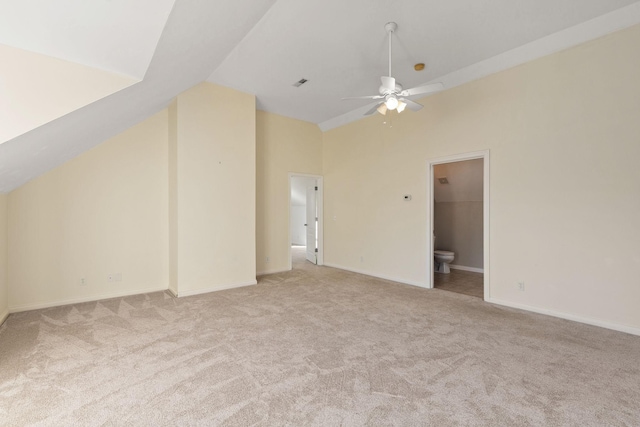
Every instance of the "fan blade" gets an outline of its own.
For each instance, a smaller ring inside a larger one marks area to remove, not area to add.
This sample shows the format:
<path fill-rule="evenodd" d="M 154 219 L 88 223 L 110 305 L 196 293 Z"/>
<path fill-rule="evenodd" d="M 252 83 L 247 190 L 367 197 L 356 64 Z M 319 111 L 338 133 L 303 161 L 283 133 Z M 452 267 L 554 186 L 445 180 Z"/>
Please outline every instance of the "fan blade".
<path fill-rule="evenodd" d="M 395 92 L 396 85 L 395 78 L 391 77 L 383 76 L 381 79 L 383 91 L 383 93 L 391 92 Z"/>
<path fill-rule="evenodd" d="M 409 109 L 415 112 L 418 111 L 424 107 L 420 104 L 411 100 L 404 98 L 400 98 L 400 101 L 404 102 Z"/>
<path fill-rule="evenodd" d="M 411 96 L 436 92 L 444 89 L 444 85 L 441 83 L 436 83 L 432 84 L 426 85 L 404 90 L 400 94 L 400 96 Z"/>
<path fill-rule="evenodd" d="M 369 99 L 381 99 L 385 97 L 382 95 L 371 95 L 369 96 L 351 97 L 346 97 L 341 99 L 344 100 L 350 100 Z"/>
<path fill-rule="evenodd" d="M 365 113 L 363 114 L 366 116 L 370 115 L 376 112 L 379 106 L 385 103 L 381 102 L 380 103 L 376 103 L 372 108 Z"/>

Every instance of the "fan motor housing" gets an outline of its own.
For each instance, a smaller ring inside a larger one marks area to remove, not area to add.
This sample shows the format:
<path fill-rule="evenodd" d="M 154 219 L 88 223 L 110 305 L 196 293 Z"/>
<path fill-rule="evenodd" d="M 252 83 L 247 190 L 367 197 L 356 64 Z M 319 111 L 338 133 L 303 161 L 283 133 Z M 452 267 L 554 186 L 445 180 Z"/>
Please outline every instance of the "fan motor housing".
<path fill-rule="evenodd" d="M 389 93 L 398 93 L 402 91 L 403 89 L 402 85 L 396 82 L 395 89 L 393 92 L 387 91 L 385 91 L 385 89 L 383 85 L 382 84 L 379 88 L 379 93 L 382 95 L 386 95 Z"/>
<path fill-rule="evenodd" d="M 385 30 L 388 32 L 393 32 L 397 30 L 397 23 L 393 22 L 387 22 L 389 23 L 385 24 Z"/>

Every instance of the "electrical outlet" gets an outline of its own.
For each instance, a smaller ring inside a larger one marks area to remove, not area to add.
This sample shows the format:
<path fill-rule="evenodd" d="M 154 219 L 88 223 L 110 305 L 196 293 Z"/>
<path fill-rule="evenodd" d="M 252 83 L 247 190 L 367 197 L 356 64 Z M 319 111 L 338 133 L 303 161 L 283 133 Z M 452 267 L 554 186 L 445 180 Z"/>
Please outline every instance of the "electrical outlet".
<path fill-rule="evenodd" d="M 86 280 L 85 278 L 81 278 L 79 281 L 79 285 L 81 286 L 85 286 L 86 284 Z"/>
<path fill-rule="evenodd" d="M 360 256 L 360 262 L 363 263 L 364 261 L 364 256 Z"/>
<path fill-rule="evenodd" d="M 519 281 L 518 284 L 518 290 L 522 292 L 525 291 L 525 282 L 523 281 Z"/>
<path fill-rule="evenodd" d="M 115 280 L 114 276 L 113 274 L 109 274 L 107 277 L 107 281 L 110 282 L 114 282 Z"/>
<path fill-rule="evenodd" d="M 268 263 L 270 262 L 270 257 L 267 256 L 265 259 L 265 262 Z"/>

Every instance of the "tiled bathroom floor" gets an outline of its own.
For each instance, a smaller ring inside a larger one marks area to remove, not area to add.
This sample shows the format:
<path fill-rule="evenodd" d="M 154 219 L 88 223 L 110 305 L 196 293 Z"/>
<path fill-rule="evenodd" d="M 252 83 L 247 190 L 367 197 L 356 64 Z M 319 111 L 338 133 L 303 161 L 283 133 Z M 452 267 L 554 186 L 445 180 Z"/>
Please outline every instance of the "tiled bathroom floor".
<path fill-rule="evenodd" d="M 480 298 L 483 298 L 484 294 L 483 283 L 483 273 L 478 273 L 452 269 L 449 274 L 434 273 L 434 284 L 435 288 L 439 289 L 463 294 Z"/>

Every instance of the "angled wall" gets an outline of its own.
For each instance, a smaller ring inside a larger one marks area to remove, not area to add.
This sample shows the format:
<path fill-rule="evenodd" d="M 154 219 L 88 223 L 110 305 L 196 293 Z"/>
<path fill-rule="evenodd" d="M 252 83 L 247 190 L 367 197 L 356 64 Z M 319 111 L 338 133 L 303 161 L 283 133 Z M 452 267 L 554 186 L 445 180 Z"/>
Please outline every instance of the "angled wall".
<path fill-rule="evenodd" d="M 0 144 L 95 101 L 129 86 L 138 81 L 132 78 L 47 56 L 7 46 L 0 44 L 0 113 L 3 122 L 0 128 Z"/>
<path fill-rule="evenodd" d="M 10 312 L 168 289 L 181 296 L 255 283 L 255 139 L 255 100 L 252 96 L 205 82 L 183 93 L 165 110 L 44 175 L 0 198 L 0 315 L 7 306 Z"/>
<path fill-rule="evenodd" d="M 110 297 L 166 289 L 168 284 L 167 139 L 167 109 L 154 116 L 44 175 L 43 175 L 8 194 L 8 216 L 9 252 L 8 259 L 9 307 L 11 312 Z"/>

